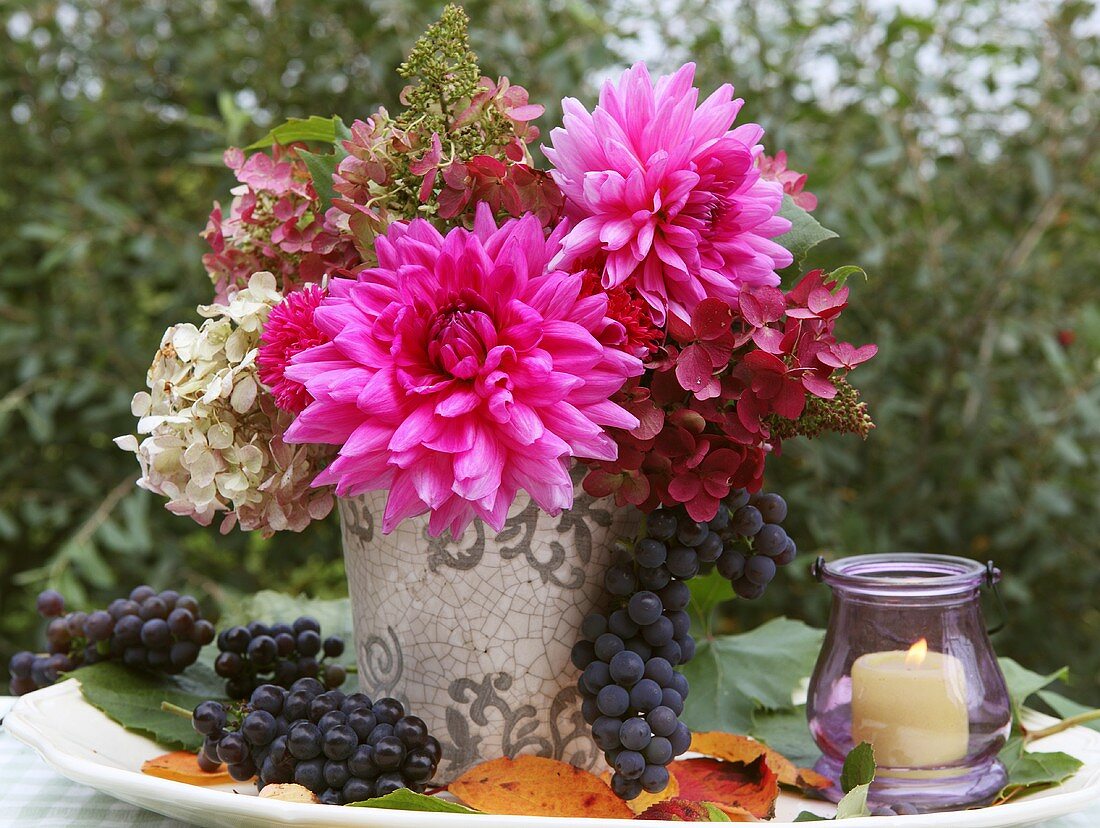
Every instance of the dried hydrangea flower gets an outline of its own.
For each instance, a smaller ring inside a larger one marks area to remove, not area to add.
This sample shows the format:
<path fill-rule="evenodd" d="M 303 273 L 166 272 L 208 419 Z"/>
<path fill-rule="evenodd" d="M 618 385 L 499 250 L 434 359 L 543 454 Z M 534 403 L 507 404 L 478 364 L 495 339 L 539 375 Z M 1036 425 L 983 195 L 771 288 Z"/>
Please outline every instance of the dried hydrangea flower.
<path fill-rule="evenodd" d="M 135 394 L 131 410 L 139 418 L 137 434 L 118 437 L 115 443 L 136 455 L 143 471 L 138 485 L 168 498 L 167 509 L 208 526 L 218 513 L 225 513 L 220 529 L 225 533 L 237 523 L 245 530 L 258 530 L 266 536 L 284 529 L 299 531 L 331 511 L 334 501 L 331 488 L 312 489 L 310 484 L 329 459 L 331 450 L 322 446 L 291 446 L 282 437 L 293 416 L 278 409 L 269 392 L 261 385 L 256 360 L 262 329 L 272 308 L 282 301 L 274 275 L 263 271 L 250 277 L 247 288 L 232 293 L 227 303 L 199 307 L 199 313 L 207 319 L 198 327 L 187 322 L 167 329 L 147 376 L 148 390 Z"/>

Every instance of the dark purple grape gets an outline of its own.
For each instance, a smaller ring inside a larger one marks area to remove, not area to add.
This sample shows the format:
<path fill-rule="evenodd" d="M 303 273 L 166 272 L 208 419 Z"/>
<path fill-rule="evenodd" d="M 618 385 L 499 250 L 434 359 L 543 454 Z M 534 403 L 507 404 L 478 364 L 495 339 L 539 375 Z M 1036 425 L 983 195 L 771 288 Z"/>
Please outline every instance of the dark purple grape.
<path fill-rule="evenodd" d="M 670 775 L 668 769 L 659 763 L 647 765 L 641 775 L 639 780 L 643 789 L 650 793 L 658 793 L 666 789 L 670 780 Z"/>
<path fill-rule="evenodd" d="M 330 688 L 337 688 L 343 685 L 346 680 L 347 675 L 346 670 L 343 666 L 336 664 L 326 664 L 324 668 L 323 675 L 324 684 Z"/>
<path fill-rule="evenodd" d="M 104 610 L 96 610 L 88 615 L 83 624 L 85 637 L 91 642 L 106 641 L 110 637 L 116 625 L 110 613 Z"/>
<path fill-rule="evenodd" d="M 218 702 L 210 701 L 205 701 L 196 706 L 192 714 L 192 725 L 196 732 L 202 735 L 208 735 L 225 727 L 227 720 L 227 714 L 224 706 Z"/>
<path fill-rule="evenodd" d="M 254 710 L 244 717 L 241 726 L 241 733 L 253 746 L 261 747 L 272 742 L 276 736 L 276 724 L 274 716 L 263 710 Z"/>
<path fill-rule="evenodd" d="M 661 617 L 663 606 L 660 599 L 656 593 L 648 591 L 640 591 L 631 596 L 627 605 L 627 610 L 631 619 L 635 624 L 643 626 L 652 624 Z"/>
<path fill-rule="evenodd" d="M 148 621 L 156 619 L 162 620 L 167 618 L 168 612 L 167 604 L 158 596 L 151 596 L 141 603 L 139 614 L 143 621 Z"/>
<path fill-rule="evenodd" d="M 342 761 L 351 756 L 358 744 L 358 737 L 354 730 L 345 724 L 337 724 L 323 732 L 323 752 L 330 760 Z"/>
<path fill-rule="evenodd" d="M 666 660 L 660 657 L 654 657 L 647 660 L 644 674 L 644 678 L 650 679 L 656 682 L 659 686 L 663 687 L 668 686 L 672 679 L 674 673 L 672 665 Z"/>
<path fill-rule="evenodd" d="M 406 714 L 403 705 L 395 699 L 386 697 L 380 699 L 373 704 L 373 711 L 379 723 L 393 725 Z"/>
<path fill-rule="evenodd" d="M 147 599 L 156 595 L 156 591 L 150 586 L 144 584 L 133 589 L 129 596 L 129 600 L 139 605 Z"/>
<path fill-rule="evenodd" d="M 582 635 L 586 640 L 594 642 L 602 633 L 607 632 L 608 624 L 608 620 L 605 615 L 598 613 L 592 613 L 582 621 L 581 630 Z"/>
<path fill-rule="evenodd" d="M 640 778 L 646 766 L 645 758 L 641 753 L 631 749 L 624 749 L 617 754 L 614 762 L 614 766 L 617 773 L 623 777 L 630 780 Z"/>
<path fill-rule="evenodd" d="M 608 632 L 625 640 L 637 635 L 639 628 L 638 623 L 633 620 L 627 610 L 623 609 L 615 610 L 609 617 L 608 624 Z"/>
<path fill-rule="evenodd" d="M 34 654 L 28 651 L 22 651 L 14 654 L 9 662 L 9 672 L 12 678 L 19 679 L 29 679 L 35 658 Z"/>
<path fill-rule="evenodd" d="M 640 567 L 658 567 L 665 563 L 668 551 L 667 546 L 661 541 L 650 537 L 641 539 L 635 546 L 635 557 Z"/>
<path fill-rule="evenodd" d="M 672 746 L 668 738 L 654 735 L 651 739 L 644 751 L 644 755 L 648 763 L 655 765 L 664 765 L 671 761 L 673 757 Z"/>
<path fill-rule="evenodd" d="M 331 658 L 339 657 L 343 654 L 345 647 L 344 641 L 340 638 L 335 636 L 331 636 L 323 640 L 322 648 L 325 656 Z"/>
<path fill-rule="evenodd" d="M 788 508 L 784 499 L 778 493 L 762 493 L 754 496 L 750 502 L 756 507 L 767 524 L 780 524 L 787 518 Z"/>
<path fill-rule="evenodd" d="M 602 635 L 596 640 L 595 644 L 588 648 L 592 653 L 592 657 L 589 662 L 593 659 L 597 658 L 602 661 L 609 662 L 617 654 L 624 650 L 625 646 L 622 638 L 610 632 Z M 583 665 L 578 665 L 575 658 L 573 663 L 581 669 L 587 666 L 587 663 Z M 583 644 L 588 642 L 579 642 Z M 576 646 L 573 651 L 576 652 Z"/>
<path fill-rule="evenodd" d="M 750 537 L 756 535 L 764 524 L 761 514 L 754 506 L 748 505 L 738 509 L 732 514 L 731 527 L 735 533 L 744 537 Z"/>
<path fill-rule="evenodd" d="M 60 593 L 52 589 L 48 589 L 38 594 L 36 602 L 37 612 L 44 618 L 56 618 L 62 615 L 64 611 L 64 600 Z"/>

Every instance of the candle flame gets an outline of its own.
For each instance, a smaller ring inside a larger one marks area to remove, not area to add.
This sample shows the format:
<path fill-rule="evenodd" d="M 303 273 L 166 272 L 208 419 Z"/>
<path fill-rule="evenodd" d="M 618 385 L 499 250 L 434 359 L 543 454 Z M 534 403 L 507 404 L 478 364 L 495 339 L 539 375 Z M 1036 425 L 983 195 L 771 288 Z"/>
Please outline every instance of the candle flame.
<path fill-rule="evenodd" d="M 926 658 L 928 650 L 927 640 L 922 637 L 911 646 L 908 651 L 905 658 L 905 666 L 914 668 L 921 666 Z"/>

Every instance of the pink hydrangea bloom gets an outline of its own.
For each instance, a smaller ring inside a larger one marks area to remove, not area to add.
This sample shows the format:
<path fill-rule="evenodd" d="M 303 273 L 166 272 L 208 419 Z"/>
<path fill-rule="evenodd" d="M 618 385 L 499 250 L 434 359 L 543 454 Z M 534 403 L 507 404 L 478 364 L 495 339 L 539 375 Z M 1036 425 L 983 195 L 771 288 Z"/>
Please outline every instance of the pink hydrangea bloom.
<path fill-rule="evenodd" d="M 314 312 L 321 303 L 324 293 L 319 286 L 311 284 L 300 290 L 289 293 L 281 303 L 272 309 L 263 328 L 257 359 L 261 381 L 270 388 L 277 406 L 282 410 L 298 414 L 313 400 L 304 385 L 287 377 L 285 372 L 292 356 L 301 351 L 328 341 L 327 337 L 319 331 L 314 321 Z"/>
<path fill-rule="evenodd" d="M 351 496 L 370 490 L 390 490 L 382 528 L 387 533 L 405 518 L 431 511 L 430 531 L 438 534 L 448 527 L 456 538 L 476 516 L 498 531 L 519 489 L 525 489 L 542 509 L 555 515 L 573 504 L 568 458 L 615 458 L 618 449 L 604 428 L 634 428 L 638 420 L 610 400 L 627 379 L 643 372 L 640 361 L 611 343 L 626 340 L 622 326 L 606 317 L 606 295 L 581 297 L 582 276 L 546 268 L 560 246 L 560 231 L 547 238 L 537 218 L 530 214 L 497 227 L 487 205 L 480 205 L 471 231 L 457 227 L 443 236 L 426 220 L 392 224 L 376 244 L 378 266 L 358 273 L 358 280 L 334 279 L 315 317 L 319 330 L 333 340 L 295 355 L 286 376 L 303 383 L 314 398 L 286 434 L 289 441 L 340 445 L 339 456 L 314 482 L 336 485 L 338 495 Z"/>
<path fill-rule="evenodd" d="M 558 266 L 569 267 L 573 262 L 604 258 L 603 285 L 609 288 L 631 281 L 636 291 L 652 306 L 656 321 L 662 324 L 669 312 L 686 321 L 701 300 L 713 296 L 733 304 L 742 285 L 778 285 L 776 270 L 791 264 L 791 253 L 771 240 L 790 229 L 789 221 L 778 216 L 783 188 L 776 182 L 763 180 L 755 161 L 764 151 L 759 142 L 764 130 L 751 122 L 730 130 L 743 101 L 733 99 L 733 87 L 725 84 L 697 107 L 699 91 L 693 86 L 694 64 L 686 64 L 674 74 L 653 80 L 641 62 L 602 87 L 598 106 L 590 113 L 575 99 L 563 100 L 564 126 L 551 131 L 552 147 L 544 151 L 556 169 L 552 173 L 567 198 L 567 215 L 576 222 L 564 240 Z"/>

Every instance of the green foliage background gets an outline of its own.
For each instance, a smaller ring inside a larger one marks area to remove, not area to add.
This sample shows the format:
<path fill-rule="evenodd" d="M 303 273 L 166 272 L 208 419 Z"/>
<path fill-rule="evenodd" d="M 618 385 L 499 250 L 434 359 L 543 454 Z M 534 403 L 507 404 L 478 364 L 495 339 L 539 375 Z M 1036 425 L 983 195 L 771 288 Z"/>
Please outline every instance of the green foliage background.
<path fill-rule="evenodd" d="M 705 90 L 731 80 L 747 101 L 743 116 L 765 124 L 769 149 L 784 149 L 821 199 L 818 217 L 842 236 L 813 252 L 822 266 L 860 262 L 871 281 L 855 285 L 844 331 L 853 341 L 877 341 L 881 354 L 856 375 L 880 426 L 865 443 L 841 437 L 787 445 L 769 480 L 791 500 L 794 530 L 805 555 L 924 549 L 993 559 L 1005 570 L 1010 626 L 997 642 L 1002 653 L 1040 670 L 1071 664 L 1079 699 L 1100 704 L 1100 279 L 1100 159 L 1100 18 L 1093 2 L 942 0 L 918 16 L 853 0 L 762 3 L 685 0 L 651 4 L 619 0 L 479 0 L 466 3 L 486 73 L 507 74 L 547 104 L 571 93 L 591 102 L 598 80 L 638 57 L 663 70 L 693 57 Z M 440 4 L 397 0 L 8 1 L 0 14 L 0 531 L 0 655 L 30 644 L 39 636 L 32 594 L 49 583 L 77 605 L 92 603 L 142 581 L 187 586 L 222 611 L 259 587 L 337 596 L 345 589 L 335 523 L 267 541 L 237 533 L 226 537 L 165 513 L 157 499 L 132 488 L 136 464 L 109 441 L 134 426 L 128 410 L 164 328 L 208 298 L 198 235 L 212 201 L 231 185 L 218 160 L 225 145 L 246 143 L 283 117 L 337 113 L 349 121 L 381 103 L 394 107 L 400 86 L 393 68 Z M 761 603 L 734 606 L 725 625 L 744 627 L 781 611 L 823 625 L 828 597 L 795 565 Z"/>

